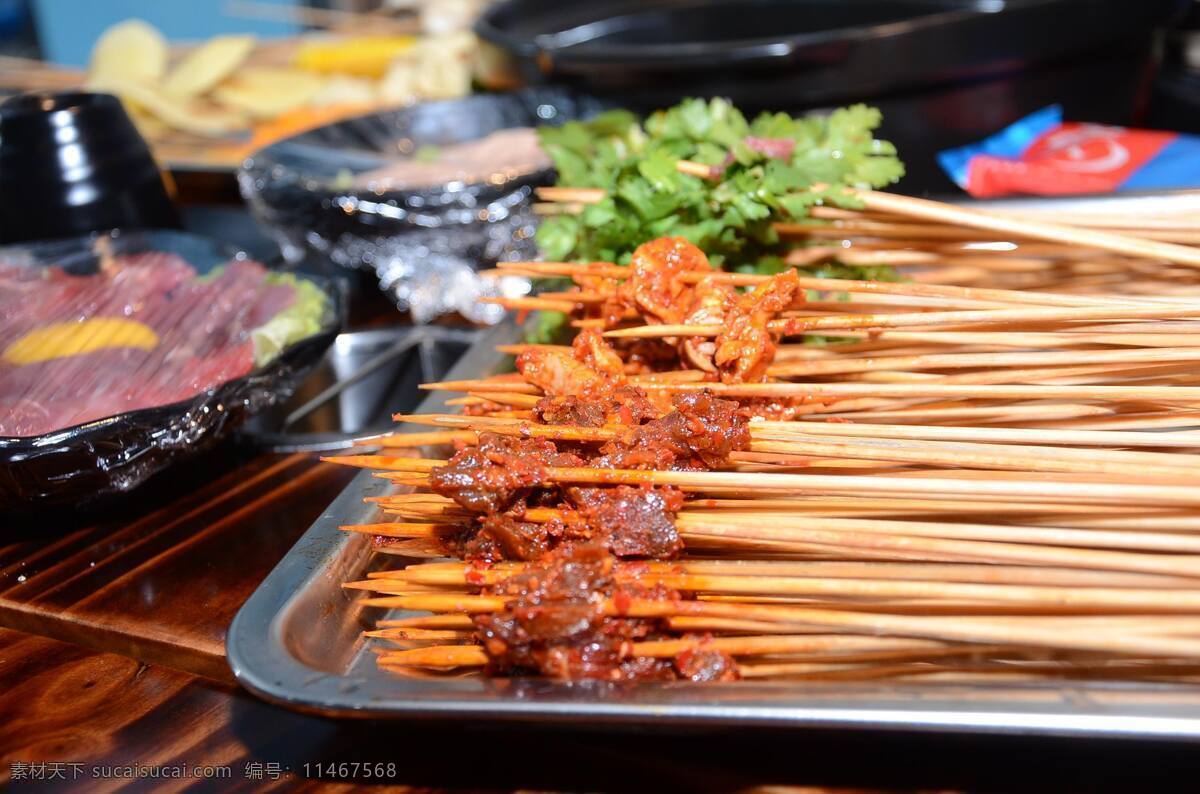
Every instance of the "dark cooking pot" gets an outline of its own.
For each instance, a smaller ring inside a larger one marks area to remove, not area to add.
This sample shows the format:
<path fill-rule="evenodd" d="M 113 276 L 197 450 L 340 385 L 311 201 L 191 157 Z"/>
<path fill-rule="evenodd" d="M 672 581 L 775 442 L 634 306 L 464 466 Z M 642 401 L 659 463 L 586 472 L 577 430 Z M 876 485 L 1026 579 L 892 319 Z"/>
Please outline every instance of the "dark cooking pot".
<path fill-rule="evenodd" d="M 885 110 L 885 136 L 895 140 L 911 170 L 901 187 L 913 191 L 951 188 L 936 169 L 932 155 L 940 149 L 976 140 L 1049 103 L 1063 103 L 1068 117 L 1111 123 L 1135 122 L 1153 65 L 1154 29 L 1187 7 L 1187 0 L 1145 0 L 1138 2 L 1075 0 L 604 0 L 584 3 L 559 0 L 508 0 L 492 7 L 478 20 L 477 33 L 515 56 L 525 80 L 561 82 L 641 111 L 667 106 L 686 96 L 728 96 L 747 112 L 765 109 L 799 111 L 867 100 Z"/>

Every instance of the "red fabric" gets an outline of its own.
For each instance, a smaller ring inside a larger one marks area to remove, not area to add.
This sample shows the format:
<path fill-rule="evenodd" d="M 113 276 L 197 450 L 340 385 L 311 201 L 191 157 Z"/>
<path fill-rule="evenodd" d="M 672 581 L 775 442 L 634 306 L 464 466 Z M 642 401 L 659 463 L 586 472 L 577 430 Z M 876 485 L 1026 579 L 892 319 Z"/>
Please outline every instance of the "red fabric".
<path fill-rule="evenodd" d="M 968 191 L 976 197 L 993 197 L 1015 193 L 1050 195 L 1079 194 L 1114 190 L 1178 136 L 1174 133 L 1139 130 L 1080 123 L 1065 123 L 1040 137 L 1016 160 L 977 154 L 971 161 L 967 171 Z"/>

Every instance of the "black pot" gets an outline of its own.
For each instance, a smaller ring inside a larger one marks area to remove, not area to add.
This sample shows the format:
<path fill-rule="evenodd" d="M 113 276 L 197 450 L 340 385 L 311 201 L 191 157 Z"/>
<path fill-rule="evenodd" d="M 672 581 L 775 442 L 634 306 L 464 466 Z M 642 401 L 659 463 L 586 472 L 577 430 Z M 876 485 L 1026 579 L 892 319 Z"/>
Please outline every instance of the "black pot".
<path fill-rule="evenodd" d="M 167 193 L 156 162 L 117 97 L 105 94 L 75 93 L 33 93 L 16 96 L 0 105 L 0 243 L 62 238 L 117 228 L 179 228 L 180 218 Z"/>
<path fill-rule="evenodd" d="M 933 155 L 941 149 L 977 140 L 1047 104 L 1062 103 L 1069 118 L 1109 123 L 1136 123 L 1152 73 L 1154 29 L 1187 6 L 1186 0 L 1145 0 L 1138 2 L 1075 0 L 605 0 L 583 3 L 558 0 L 507 0 L 486 11 L 476 28 L 481 37 L 514 54 L 525 80 L 561 82 L 642 112 L 671 105 L 688 96 L 727 96 L 746 112 L 766 110 L 804 111 L 863 101 L 878 105 L 885 113 L 884 134 L 898 145 L 911 173 L 899 187 L 912 192 L 953 189 L 937 169 Z"/>

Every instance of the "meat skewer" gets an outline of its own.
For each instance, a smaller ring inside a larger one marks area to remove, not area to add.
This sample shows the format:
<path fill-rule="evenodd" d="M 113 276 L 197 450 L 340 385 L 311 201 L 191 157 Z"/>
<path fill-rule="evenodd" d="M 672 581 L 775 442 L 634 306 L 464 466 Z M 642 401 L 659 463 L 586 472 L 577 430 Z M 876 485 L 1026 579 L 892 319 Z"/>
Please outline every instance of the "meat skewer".
<path fill-rule="evenodd" d="M 435 429 L 369 440 L 388 451 L 428 443 L 457 447 L 450 459 L 386 454 L 336 457 L 415 491 L 373 498 L 385 515 L 378 523 L 343 527 L 392 559 L 419 561 L 346 586 L 379 594 L 361 605 L 435 613 L 389 619 L 369 638 L 399 646 L 379 656 L 385 669 L 484 667 L 489 674 L 538 674 L 565 678 L 722 680 L 738 676 L 857 677 L 907 675 L 1097 675 L 1102 663 L 1133 679 L 1135 661 L 1151 676 L 1191 676 L 1200 646 L 1190 630 L 1200 605 L 1200 499 L 1195 490 L 1200 434 L 1184 429 L 1198 412 L 1178 408 L 1200 400 L 1193 364 L 1200 350 L 1197 297 L 1165 300 L 1112 295 L 1032 294 L 914 282 L 894 284 L 811 279 L 789 272 L 766 278 L 714 272 L 699 252 L 676 239 L 639 248 L 630 267 L 516 263 L 502 271 L 570 275 L 580 287 L 514 305 L 568 310 L 586 327 L 570 346 L 514 346 L 518 373 L 426 386 L 465 392 L 464 416 L 396 417 Z M 784 332 L 816 333 L 841 329 L 854 339 L 822 348 L 778 344 Z M 860 304 L 803 300 L 805 289 L 879 295 Z M 1037 271 L 990 262 L 993 280 Z M 841 650 L 828 654 L 813 643 L 829 635 Z M 778 382 L 780 376 L 820 379 L 810 383 Z"/>
<path fill-rule="evenodd" d="M 1142 305 L 1162 302 L 1149 298 L 1136 298 L 1120 295 L 1077 296 L 1066 294 L 963 287 L 907 282 L 868 281 L 811 277 L 797 274 L 797 283 L 800 289 L 831 293 L 907 296 L 983 302 L 1042 306 L 1083 307 L 1109 304 Z M 585 264 L 540 262 L 503 262 L 496 264 L 499 271 L 546 277 L 560 276 L 578 279 L 604 279 L 623 281 L 631 277 L 630 268 L 604 263 Z M 740 287 L 760 285 L 770 280 L 769 276 L 718 271 L 679 272 L 676 277 L 681 283 L 694 284 L 706 279 L 717 283 Z M 601 296 L 597 293 L 582 292 L 585 302 Z"/>

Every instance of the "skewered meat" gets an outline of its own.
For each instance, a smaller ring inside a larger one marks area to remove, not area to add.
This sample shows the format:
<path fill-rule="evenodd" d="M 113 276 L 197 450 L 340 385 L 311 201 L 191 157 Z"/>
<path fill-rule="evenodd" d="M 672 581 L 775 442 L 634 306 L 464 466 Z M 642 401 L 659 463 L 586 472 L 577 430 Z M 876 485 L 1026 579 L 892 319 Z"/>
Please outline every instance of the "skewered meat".
<path fill-rule="evenodd" d="M 625 378 L 624 365 L 620 357 L 613 348 L 600 334 L 593 330 L 588 329 L 580 332 L 572 344 L 573 357 L 595 372 L 615 380 L 621 380 Z"/>
<path fill-rule="evenodd" d="M 477 616 L 474 621 L 482 644 L 489 657 L 491 672 L 506 673 L 533 672 L 557 678 L 570 679 L 629 680 L 675 677 L 669 661 L 631 658 L 630 644 L 659 630 L 658 621 L 606 616 L 603 609 L 605 600 L 655 597 L 665 599 L 675 597 L 669 590 L 619 587 L 613 576 L 613 558 L 598 544 L 565 546 L 547 556 L 535 570 L 514 576 L 488 592 L 511 599 L 503 611 Z"/>
<path fill-rule="evenodd" d="M 656 559 L 668 559 L 677 555 L 684 547 L 675 527 L 674 516 L 682 506 L 682 492 L 667 488 L 648 489 L 625 486 L 608 488 L 567 488 L 567 496 L 594 529 L 594 536 L 617 557 L 646 557 Z"/>
<path fill-rule="evenodd" d="M 547 424 L 573 424 L 594 427 L 609 423 L 635 425 L 662 413 L 662 409 L 643 391 L 625 383 L 623 362 L 606 340 L 593 331 L 585 331 L 578 336 L 570 354 L 555 349 L 533 348 L 522 353 L 515 364 L 526 379 L 543 390 L 548 396 L 539 402 L 533 411 Z"/>
<path fill-rule="evenodd" d="M 768 323 L 780 312 L 792 305 L 800 291 L 798 278 L 795 271 L 789 270 L 760 285 L 753 291 L 738 298 L 727 319 L 727 326 L 716 339 L 714 362 L 720 370 L 722 382 L 733 383 L 762 381 L 774 357 L 776 337 L 767 329 Z"/>
<path fill-rule="evenodd" d="M 521 353 L 516 360 L 516 368 L 528 382 L 550 395 L 588 397 L 602 393 L 612 385 L 611 379 L 586 365 L 573 356 L 560 351 L 535 348 Z"/>
<path fill-rule="evenodd" d="M 737 303 L 737 295 L 733 288 L 710 277 L 698 282 L 693 291 L 692 309 L 684 321 L 690 325 L 722 325 Z M 715 374 L 718 370 L 713 359 L 717 349 L 717 340 L 704 337 L 688 337 L 682 343 L 682 349 L 687 361 L 697 368 Z"/>
<path fill-rule="evenodd" d="M 532 410 L 542 423 L 598 427 L 608 424 L 637 425 L 661 414 L 660 408 L 642 390 L 632 386 L 622 384 L 615 386 L 607 393 L 590 398 L 549 396 L 540 400 Z"/>
<path fill-rule="evenodd" d="M 600 450 L 601 455 L 592 465 L 615 468 L 652 468 L 662 470 L 700 470 L 716 468 L 727 462 L 731 452 L 748 448 L 750 440 L 747 418 L 740 414 L 738 402 L 719 399 L 702 392 L 690 392 L 675 396 L 674 409 L 666 415 L 638 427 L 627 436 L 607 443 Z"/>
<path fill-rule="evenodd" d="M 485 513 L 504 512 L 523 492 L 545 481 L 545 467 L 568 467 L 584 465 L 584 461 L 576 455 L 559 452 L 553 442 L 539 439 L 519 439 L 486 433 L 480 435 L 478 446 L 461 449 L 444 466 L 432 468 L 429 475 L 431 491 L 453 499 L 468 510 Z"/>
<path fill-rule="evenodd" d="M 692 649 L 686 650 L 675 657 L 674 664 L 675 670 L 681 678 L 695 682 L 733 681 L 739 678 L 736 666 L 730 657 L 719 651 L 702 644 Z"/>
<path fill-rule="evenodd" d="M 624 293 L 632 298 L 633 303 L 650 323 L 674 324 L 682 322 L 686 316 L 689 304 L 688 297 L 692 286 L 679 277 L 683 273 L 712 270 L 703 251 L 681 237 L 657 239 L 643 244 L 633 252 L 630 267 L 632 272 L 630 278 L 621 286 Z"/>
<path fill-rule="evenodd" d="M 465 557 L 475 560 L 497 561 L 502 559 L 521 560 L 532 560 L 540 557 L 551 549 L 552 536 L 549 525 L 517 520 L 510 515 L 494 514 L 482 516 L 479 520 L 479 531 L 471 541 L 473 548 L 466 550 Z M 497 548 L 486 548 L 490 544 L 495 544 Z"/>

